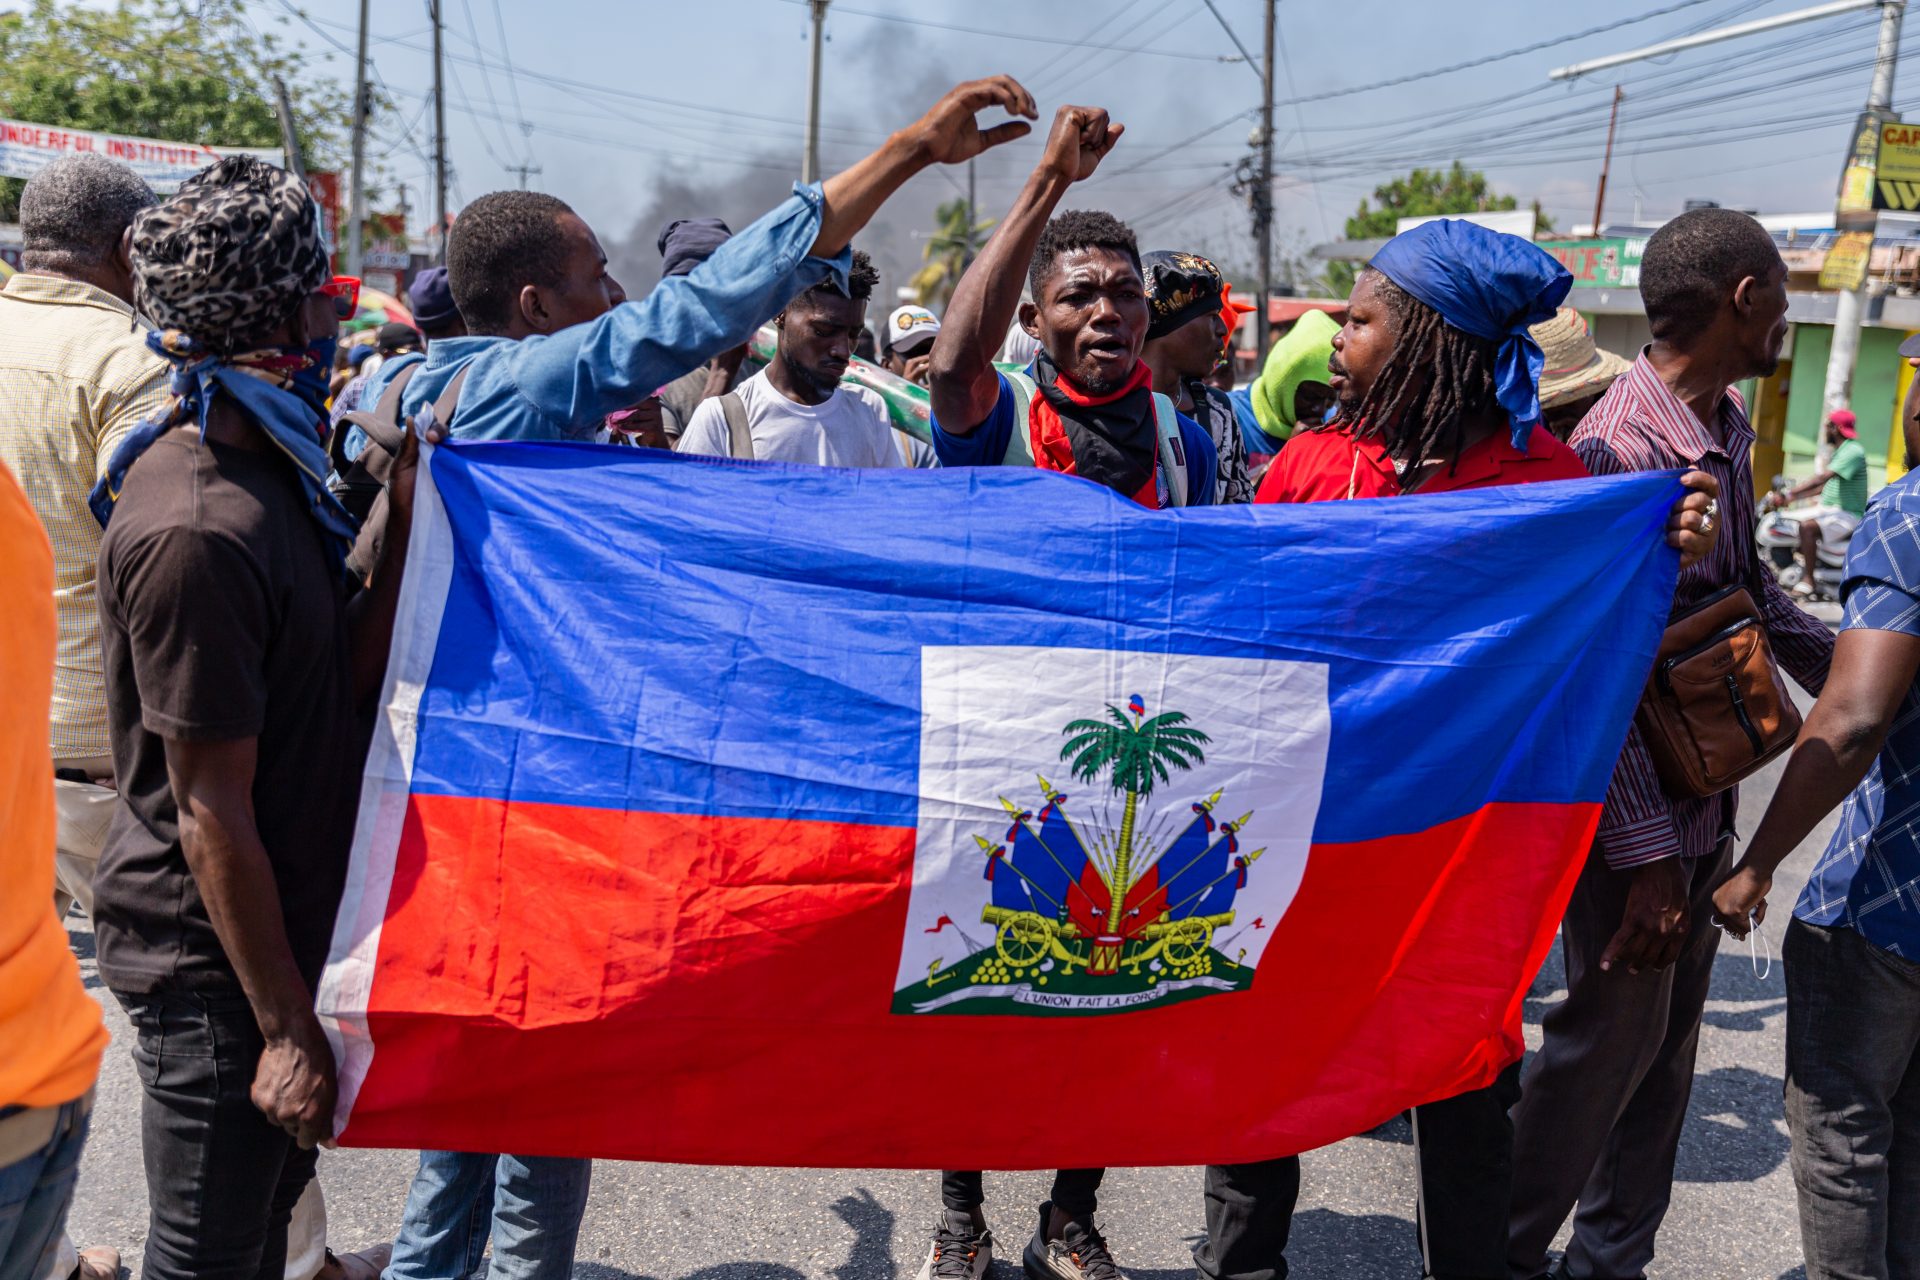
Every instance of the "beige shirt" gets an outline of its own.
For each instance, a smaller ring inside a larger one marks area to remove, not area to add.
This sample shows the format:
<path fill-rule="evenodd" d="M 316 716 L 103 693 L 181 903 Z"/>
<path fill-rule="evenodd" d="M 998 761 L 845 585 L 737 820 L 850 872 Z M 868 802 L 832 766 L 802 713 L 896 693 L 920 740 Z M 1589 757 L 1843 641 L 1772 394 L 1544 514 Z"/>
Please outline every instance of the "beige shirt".
<path fill-rule="evenodd" d="M 58 642 L 52 704 L 51 747 L 55 759 L 108 755 L 110 748 L 94 579 L 102 529 L 87 506 L 87 496 L 126 434 L 167 402 L 169 366 L 145 345 L 146 327 L 135 320 L 131 307 L 97 287 L 56 277 L 23 273 L 9 278 L 0 294 L 0 461 L 13 471 L 47 533 L 54 552 Z"/>

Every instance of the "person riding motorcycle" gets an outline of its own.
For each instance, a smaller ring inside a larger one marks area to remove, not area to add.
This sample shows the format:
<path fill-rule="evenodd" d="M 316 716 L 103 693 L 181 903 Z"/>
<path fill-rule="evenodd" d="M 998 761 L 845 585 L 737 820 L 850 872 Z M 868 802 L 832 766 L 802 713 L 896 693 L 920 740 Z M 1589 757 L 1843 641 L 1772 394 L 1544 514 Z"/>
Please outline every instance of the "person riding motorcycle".
<path fill-rule="evenodd" d="M 1836 409 L 1829 414 L 1825 426 L 1826 441 L 1834 448 L 1826 469 L 1794 487 L 1777 489 L 1765 497 L 1765 510 L 1777 510 L 1819 492 L 1820 506 L 1793 515 L 1798 520 L 1799 554 L 1805 573 L 1793 590 L 1800 595 L 1815 595 L 1820 542 L 1844 546 L 1865 513 L 1867 494 L 1867 456 L 1858 440 L 1855 415 L 1848 409 Z"/>

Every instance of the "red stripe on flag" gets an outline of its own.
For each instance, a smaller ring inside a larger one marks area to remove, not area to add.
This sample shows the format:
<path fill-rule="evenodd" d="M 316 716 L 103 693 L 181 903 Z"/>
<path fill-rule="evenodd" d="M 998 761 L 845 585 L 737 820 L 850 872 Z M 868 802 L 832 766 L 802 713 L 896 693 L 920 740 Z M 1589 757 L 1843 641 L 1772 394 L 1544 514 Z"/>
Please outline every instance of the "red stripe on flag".
<path fill-rule="evenodd" d="M 487 1150 L 719 1164 L 935 1168 L 1042 1168 L 1244 1161 L 1311 1148 L 1368 1129 L 1404 1107 L 1485 1083 L 1519 1052 L 1518 1014 L 1598 822 L 1598 805 L 1496 805 L 1426 833 L 1313 849 L 1301 889 L 1272 936 L 1251 990 L 1101 1016 L 1017 1017 L 889 1013 L 906 917 L 914 832 L 899 828 L 625 812 L 415 796 L 402 837 L 369 1005 L 374 1055 L 343 1141 L 350 1145 Z"/>

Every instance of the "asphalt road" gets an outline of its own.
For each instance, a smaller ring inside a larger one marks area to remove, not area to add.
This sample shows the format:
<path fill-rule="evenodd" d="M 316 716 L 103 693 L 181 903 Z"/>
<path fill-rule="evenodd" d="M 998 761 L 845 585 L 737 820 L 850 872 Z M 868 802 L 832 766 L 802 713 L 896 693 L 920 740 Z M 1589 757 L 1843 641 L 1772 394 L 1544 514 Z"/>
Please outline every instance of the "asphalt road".
<path fill-rule="evenodd" d="M 722 1169 L 601 1162 L 597 1166 L 574 1274 L 589 1280 L 812 1280 L 913 1280 L 938 1203 L 936 1175 L 923 1172 Z M 1785 997 L 1780 961 L 1765 980 L 1755 976 L 1744 946 L 1725 944 L 1717 961 L 1673 1200 L 1650 1276 L 1657 1280 L 1804 1280 L 1782 1109 Z M 1306 1157 L 1305 1183 L 1289 1256 L 1296 1276 L 1316 1280 L 1367 1280 L 1420 1274 L 1412 1219 L 1414 1194 L 1409 1127 L 1403 1120 Z M 78 1243 L 118 1246 L 136 1277 L 147 1218 L 137 1126 L 138 1096 L 125 1019 L 93 973 L 91 932 L 77 915 L 69 927 L 90 988 L 103 999 L 115 1044 L 109 1049 L 70 1227 Z M 1102 1226 L 1124 1268 L 1142 1280 L 1192 1277 L 1190 1250 L 1202 1227 L 1198 1168 L 1113 1170 L 1102 1189 Z M 412 1152 L 341 1151 L 324 1154 L 320 1166 L 333 1248 L 345 1250 L 392 1238 L 416 1160 Z M 1018 1257 L 1048 1183 L 1041 1173 L 988 1175 L 989 1215 L 1001 1242 L 993 1280 L 1019 1280 Z M 1830 817 L 1781 870 L 1772 900 L 1776 914 L 1766 930 L 1774 945 L 1807 871 L 1833 828 Z M 1557 952 L 1537 981 L 1528 1010 L 1530 1044 L 1538 1044 L 1538 1014 L 1564 995 Z M 1779 762 L 1743 789 L 1743 833 L 1757 820 L 1778 776 Z"/>

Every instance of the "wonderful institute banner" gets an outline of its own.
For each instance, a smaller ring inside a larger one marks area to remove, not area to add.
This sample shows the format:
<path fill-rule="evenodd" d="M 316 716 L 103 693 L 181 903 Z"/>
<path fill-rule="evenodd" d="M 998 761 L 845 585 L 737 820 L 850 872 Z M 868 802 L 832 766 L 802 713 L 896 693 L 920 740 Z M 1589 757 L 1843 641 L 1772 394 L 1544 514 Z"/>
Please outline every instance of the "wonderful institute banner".
<path fill-rule="evenodd" d="M 342 1141 L 354 1144 L 733 1164 L 1001 1168 L 1239 1161 L 1308 1149 L 1368 1129 L 1405 1106 L 1483 1084 L 1519 1053 L 1519 1009 L 1577 873 L 1667 610 L 1677 562 L 1660 535 L 1677 480 L 1656 474 L 1393 500 L 1148 512 L 1086 481 L 1028 470 L 835 471 L 586 446 L 493 443 L 427 450 L 398 631 L 321 1007 L 340 1060 Z"/>
<path fill-rule="evenodd" d="M 126 164 L 153 189 L 166 194 L 195 173 L 229 154 L 252 154 L 276 166 L 285 166 L 285 154 L 281 149 L 213 147 L 0 119 L 0 177 L 31 178 L 51 162 L 67 154 L 92 153 Z"/>

